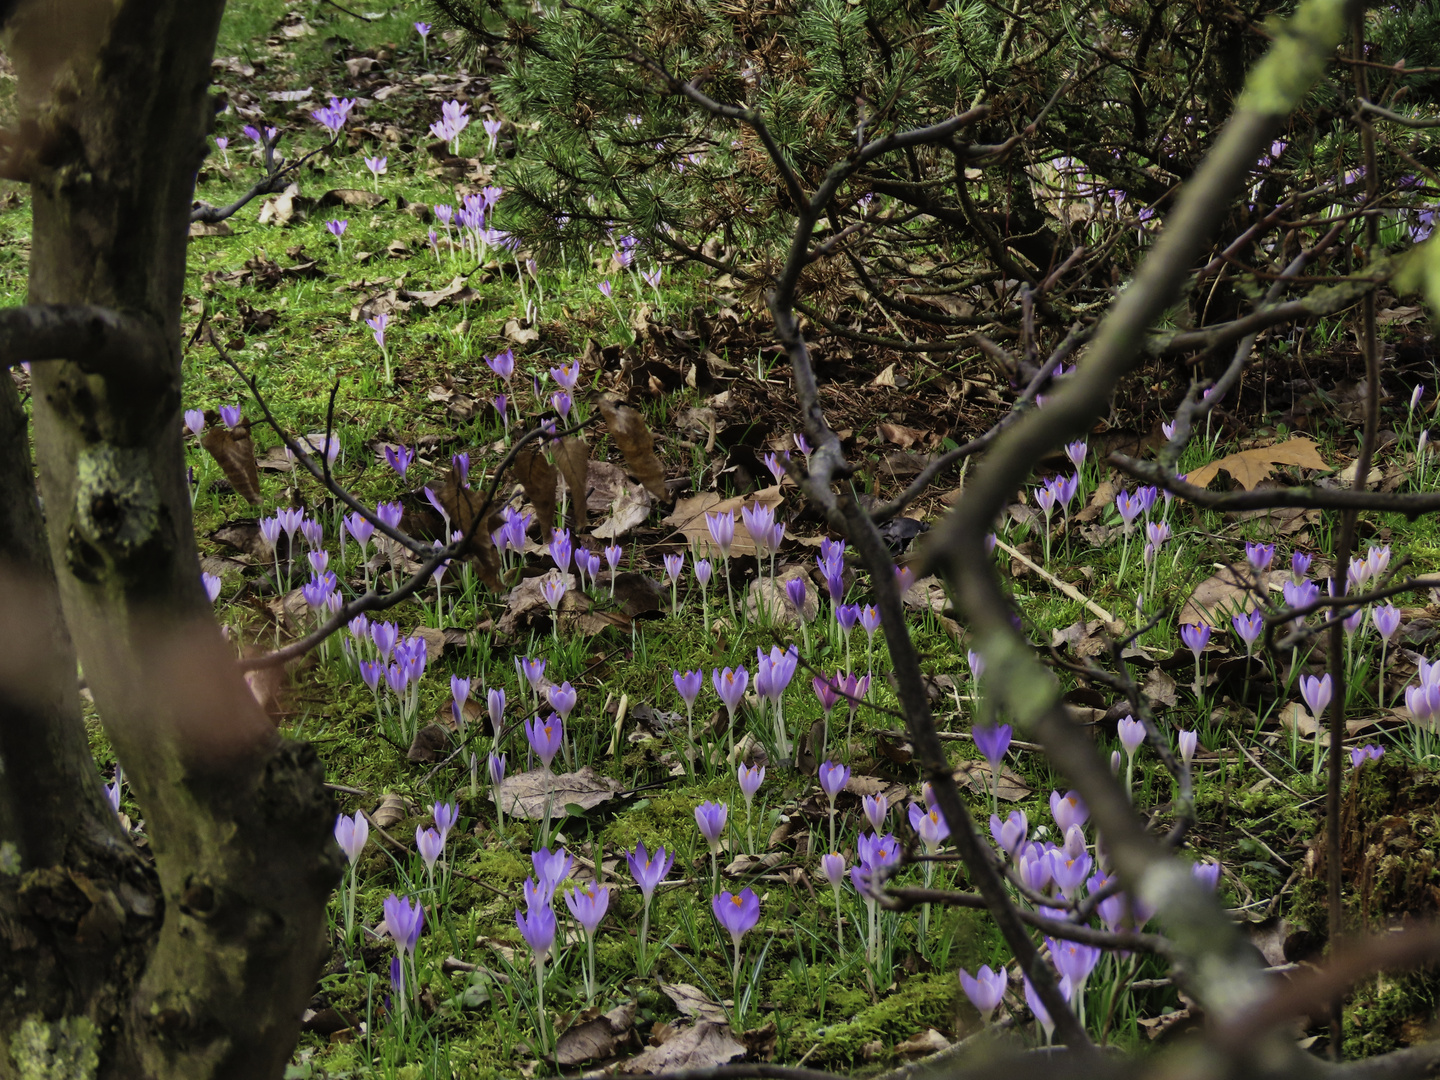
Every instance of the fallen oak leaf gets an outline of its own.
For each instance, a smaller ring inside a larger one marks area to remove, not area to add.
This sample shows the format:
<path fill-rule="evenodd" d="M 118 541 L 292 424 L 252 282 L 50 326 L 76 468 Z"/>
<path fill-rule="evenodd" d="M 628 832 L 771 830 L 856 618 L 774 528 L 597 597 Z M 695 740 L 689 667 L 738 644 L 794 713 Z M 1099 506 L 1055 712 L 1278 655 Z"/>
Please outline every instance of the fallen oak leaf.
<path fill-rule="evenodd" d="M 654 440 L 640 413 L 614 394 L 607 393 L 600 396 L 598 406 L 610 432 L 636 479 L 657 499 L 668 500 L 669 496 L 664 481 L 664 468 L 654 450 Z"/>
<path fill-rule="evenodd" d="M 211 425 L 201 440 L 202 445 L 220 465 L 227 479 L 236 492 L 253 505 L 261 503 L 257 462 L 250 434 L 250 423 L 242 417 L 233 427 L 227 428 L 207 415 L 207 420 Z"/>
<path fill-rule="evenodd" d="M 568 523 L 573 533 L 585 530 L 587 523 L 587 484 L 589 457 L 589 446 L 580 436 L 566 436 L 555 449 L 555 461 L 559 472 L 564 478 L 570 493 Z"/>
<path fill-rule="evenodd" d="M 515 457 L 514 470 L 522 485 L 526 495 L 535 508 L 535 516 L 542 528 L 542 540 L 548 543 L 553 533 L 554 514 L 557 501 L 558 471 L 539 449 L 525 446 Z"/>
<path fill-rule="evenodd" d="M 481 494 L 465 486 L 458 468 L 453 467 L 435 496 L 448 515 L 450 528 L 466 534 L 470 537 L 458 554 L 460 558 L 467 558 L 475 568 L 482 581 L 493 590 L 499 591 L 503 587 L 499 576 L 500 560 L 490 534 L 500 526 L 499 514 L 486 514 L 488 519 L 471 528 L 477 516 L 486 513 L 489 505 Z"/>
<path fill-rule="evenodd" d="M 1271 475 L 1277 465 L 1287 465 L 1326 471 L 1331 468 L 1320 455 L 1315 443 L 1307 438 L 1296 437 L 1264 447 L 1257 447 L 1232 454 L 1190 472 L 1187 477 L 1189 483 L 1202 488 L 1206 487 L 1221 470 L 1226 471 L 1247 491 L 1252 490 L 1263 480 Z"/>

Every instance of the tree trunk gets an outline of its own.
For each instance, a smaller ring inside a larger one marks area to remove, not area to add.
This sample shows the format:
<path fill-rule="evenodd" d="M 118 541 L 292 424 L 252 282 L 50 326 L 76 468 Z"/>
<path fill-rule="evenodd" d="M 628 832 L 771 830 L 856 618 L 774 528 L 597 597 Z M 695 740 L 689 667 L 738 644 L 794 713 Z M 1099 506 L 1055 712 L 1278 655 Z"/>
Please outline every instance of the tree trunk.
<path fill-rule="evenodd" d="M 34 356 L 34 437 L 53 578 L 44 573 L 45 551 L 24 545 L 25 522 L 0 520 L 6 549 L 41 586 L 36 612 L 62 610 L 65 623 L 37 621 L 53 646 L 39 691 L 3 693 L 2 761 L 55 758 L 23 781 L 39 793 L 0 785 L 0 846 L 16 868 L 1 877 L 54 885 L 71 903 L 38 906 L 0 888 L 0 932 L 30 933 L 26 963 L 0 950 L 0 984 L 27 992 L 7 996 L 32 1012 L 0 1013 L 0 1075 L 23 1056 L 96 1055 L 98 1077 L 253 1078 L 280 1075 L 325 951 L 324 906 L 343 860 L 329 836 L 334 810 L 312 750 L 280 739 L 250 694 L 212 617 L 199 578 L 181 436 L 180 315 L 193 178 L 207 148 L 210 61 L 222 6 L 218 0 L 22 0 L 6 29 L 20 84 L 20 139 L 7 168 L 31 182 L 34 214 L 29 303 L 100 305 L 153 328 L 154 334 L 104 358 Z M 65 628 L 145 821 L 159 885 L 148 886 L 103 804 L 79 720 Z M 14 395 L 0 403 L 0 439 L 24 442 Z M 91 884 L 84 861 L 89 848 L 110 853 L 100 885 Z M 0 467 L 0 495 L 24 479 Z"/>

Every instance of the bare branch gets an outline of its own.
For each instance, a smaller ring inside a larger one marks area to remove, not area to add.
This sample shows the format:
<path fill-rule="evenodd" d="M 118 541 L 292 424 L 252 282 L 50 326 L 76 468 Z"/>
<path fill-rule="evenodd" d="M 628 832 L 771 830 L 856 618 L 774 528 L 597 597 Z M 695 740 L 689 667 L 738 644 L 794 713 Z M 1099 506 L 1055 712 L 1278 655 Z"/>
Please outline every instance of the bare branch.
<path fill-rule="evenodd" d="M 1306 0 L 1265 58 L 1252 71 L 1236 111 L 1187 185 L 1148 259 L 1101 324 L 1084 362 L 1041 411 L 1027 416 L 1003 433 L 946 521 L 931 533 L 918 572 L 939 571 L 954 588 L 959 604 L 975 631 L 997 701 L 1028 731 L 1035 733 L 1083 794 L 1120 875 L 1134 894 L 1157 907 L 1187 957 L 1196 990 L 1213 1016 L 1232 1019 L 1248 1011 L 1262 993 L 1256 960 L 1212 899 L 1161 848 L 1138 821 L 1126 795 L 1097 756 L 1089 738 L 1069 721 L 1054 681 L 1044 675 L 1028 645 L 1009 622 L 1009 607 L 986 553 L 984 537 L 1012 492 L 1023 484 L 1037 459 L 1087 430 L 1107 410 L 1114 385 L 1143 357 L 1146 331 L 1178 294 L 1215 223 L 1225 212 L 1282 119 L 1320 75 L 1358 5 L 1337 0 Z"/>

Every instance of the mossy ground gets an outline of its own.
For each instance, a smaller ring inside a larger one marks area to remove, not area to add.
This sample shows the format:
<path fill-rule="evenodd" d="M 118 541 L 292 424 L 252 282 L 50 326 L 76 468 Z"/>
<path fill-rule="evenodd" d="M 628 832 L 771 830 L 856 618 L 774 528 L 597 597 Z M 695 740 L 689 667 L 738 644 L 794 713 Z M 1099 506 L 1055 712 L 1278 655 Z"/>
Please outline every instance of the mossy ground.
<path fill-rule="evenodd" d="M 205 310 L 243 369 L 257 378 L 280 422 L 297 434 L 323 430 L 329 393 L 337 385 L 338 479 L 370 504 L 446 472 L 452 452 L 470 451 L 476 475 L 493 465 L 504 430 L 487 400 L 498 386 L 482 360 L 511 345 L 504 324 L 523 315 L 515 267 L 504 257 L 483 266 L 430 251 L 425 221 L 396 210 L 398 198 L 425 205 L 455 200 L 454 178 L 433 162 L 423 135 L 443 96 L 430 74 L 454 71 L 438 39 L 425 61 L 406 5 L 364 23 L 322 4 L 247 0 L 229 5 L 218 52 L 257 66 L 253 79 L 218 72 L 218 80 L 287 127 L 287 154 L 322 143 L 305 110 L 358 91 L 343 61 L 369 55 L 391 73 L 397 91 L 360 109 L 365 135 L 349 135 L 300 175 L 302 193 L 375 186 L 361 156 L 386 153 L 385 206 L 363 211 L 314 206 L 282 228 L 257 224 L 258 202 L 231 219 L 231 234 L 192 241 L 187 331 Z M 384 1016 L 390 953 L 382 944 L 339 944 L 317 1001 L 367 1025 L 369 1034 L 304 1035 L 294 1076 L 516 1076 L 535 1028 L 523 991 L 529 969 L 513 918 L 538 828 L 497 819 L 483 783 L 474 797 L 461 759 L 439 769 L 412 763 L 378 732 L 371 694 L 333 658 L 298 670 L 285 697 L 287 730 L 317 744 L 347 814 L 395 793 L 410 807 L 387 831 L 407 847 L 433 800 L 458 797 L 462 812 L 449 847 L 450 884 L 419 947 L 426 1015 L 400 1035 Z M 727 858 L 745 848 L 747 819 L 730 768 L 710 767 L 693 779 L 668 775 L 682 730 L 608 750 L 614 718 L 601 711 L 606 700 L 680 710 L 670 672 L 748 662 L 777 638 L 771 627 L 705 628 L 693 586 L 679 610 L 586 640 L 493 640 L 483 632 L 437 662 L 423 686 L 420 716 L 430 718 L 447 702 L 449 671 L 508 690 L 513 722 L 526 695 L 511 661 L 520 654 L 549 656 L 551 679 L 573 679 L 581 695 L 572 726 L 578 756 L 634 793 L 560 823 L 552 841 L 607 860 L 610 883 L 628 882 L 622 854 L 639 842 L 677 854 L 676 868 L 651 909 L 652 973 L 638 977 L 634 955 L 641 903 L 635 889 L 618 888 L 597 948 L 601 1004 L 636 997 L 642 1031 L 678 1015 L 655 981 L 694 983 L 720 999 L 730 996 L 729 951 L 709 912 L 709 864 L 692 812 L 704 798 L 731 803 Z M 950 1036 L 971 1030 L 975 1015 L 959 996 L 954 970 L 1009 960 L 991 921 L 971 911 L 934 912 L 928 940 L 916 942 L 916 913 L 883 916 L 886 964 L 872 993 L 855 935 L 865 911 L 848 886 L 840 901 L 847 942 L 836 951 L 834 898 L 813 857 L 828 845 L 824 816 L 805 818 L 799 802 L 814 793 L 813 777 L 772 769 L 754 807 L 754 832 L 762 847 L 781 818 L 804 818 L 781 869 L 803 874 L 745 879 L 761 895 L 762 922 L 746 939 L 747 968 L 764 951 L 747 1022 L 776 1022 L 778 1059 L 845 1071 L 880 1068 L 903 1040 L 932 1026 Z M 1176 702 L 1160 710 L 1166 727 L 1199 729 L 1202 747 L 1190 857 L 1224 861 L 1223 895 L 1245 916 L 1280 914 L 1315 925 L 1317 885 L 1299 871 L 1324 805 L 1305 745 L 1295 755 L 1274 717 L 1293 692 L 1228 710 L 1219 689 L 1196 701 L 1184 660 L 1171 666 Z M 654 320 L 720 303 L 705 274 L 669 268 L 663 293 L 641 295 L 602 251 L 574 251 L 539 268 L 539 339 L 522 344 L 512 404 L 536 416 L 529 375 L 583 354 L 587 338 L 636 358 L 630 319 L 643 302 Z M 1170 613 L 1139 639 L 1147 671 L 1175 653 L 1178 606 L 1218 562 L 1238 562 L 1243 539 L 1273 539 L 1273 524 L 1178 508 L 1152 604 Z M 1046 565 L 1110 612 L 1133 612 L 1143 540 L 1091 542 L 1074 529 Z M 1434 1010 L 1434 980 L 1413 975 L 1356 992 L 1348 1051 L 1371 1053 L 1412 1040 Z M 912 630 L 927 672 L 953 681 L 934 703 L 943 731 L 967 732 L 973 715 L 963 639 L 941 613 L 916 613 Z M 879 753 L 873 732 L 900 728 L 883 640 L 874 648 L 875 689 L 856 721 L 852 765 L 918 792 L 916 771 Z M 461 307 L 413 305 L 386 330 L 395 382 L 384 382 L 382 355 L 353 306 L 403 277 L 406 290 L 440 289 L 460 274 L 478 294 Z M 719 472 L 701 444 L 683 437 L 676 420 L 709 396 L 684 386 L 642 401 L 672 475 L 689 475 L 700 490 Z M 359 921 L 374 927 L 385 895 L 423 892 L 426 878 L 415 855 L 373 841 L 357 865 Z M 271 642 L 277 634 L 261 570 L 231 567 L 218 613 L 238 638 Z M 206 556 L 234 556 L 212 536 L 219 525 L 254 516 L 195 445 L 195 526 Z M 1037 643 L 1093 615 L 1032 574 L 1017 573 L 1011 587 Z M 220 114 L 216 131 L 231 138 L 229 168 L 216 153 L 199 175 L 198 196 L 218 205 L 233 199 L 256 175 L 234 111 Z M 242 386 L 211 349 L 192 343 L 185 356 L 186 408 L 242 402 Z M 29 200 L 22 190 L 0 217 L 0 300 L 23 303 Z M 1435 568 L 1440 549 L 1434 523 L 1371 515 L 1362 536 L 1412 556 L 1416 572 Z M 333 553 L 339 518 L 318 485 L 289 471 L 262 471 L 263 512 L 304 504 L 323 517 Z M 1022 808 L 1033 826 L 1048 822 L 1048 793 L 1065 785 L 1064 769 L 1027 750 L 1010 762 L 1031 793 L 1000 809 Z M 1145 1043 L 1138 1021 L 1179 1003 L 1172 989 L 1131 994 L 1116 1010 L 1106 1038 L 1127 1047 Z M 582 1008 L 579 942 L 569 941 L 552 964 L 546 1002 L 554 1017 Z M 443 623 L 471 631 L 500 616 L 504 604 L 482 590 L 455 591 Z M 653 524 L 627 545 L 627 566 L 656 576 L 673 539 Z M 237 275 L 262 252 L 283 268 L 316 259 L 319 277 L 283 277 L 271 287 Z M 770 408 L 775 432 L 793 428 L 794 401 L 735 379 L 748 404 Z M 822 714 L 802 671 L 786 705 L 792 731 L 803 732 Z M 374 451 L 378 441 L 419 446 L 422 459 L 402 485 Z M 1148 807 L 1169 802 L 1173 784 L 1142 754 L 1136 803 Z M 1282 550 L 1328 551 L 1334 523 L 1323 517 L 1281 538 Z M 438 622 L 430 592 L 390 613 L 406 631 Z M 816 626 L 808 662 L 826 672 L 844 665 L 845 651 Z M 1311 427 L 1328 459 L 1349 449 L 1347 426 L 1322 419 Z M 914 399 L 875 397 L 862 416 L 870 426 L 924 396 L 924 379 Z M 469 187 L 496 161 L 474 123 L 461 148 L 481 164 Z M 1426 751 L 1393 723 L 1387 768 Z M 1000 535 L 1039 560 L 1043 548 L 1034 530 L 1012 522 Z M 509 984 L 472 973 L 442 973 L 447 956 L 513 976 Z M 1356 680 L 1351 705 L 1375 716 L 1373 681 Z M 475 415 L 461 420 L 443 398 L 453 390 L 476 398 Z M 246 329 L 242 305 L 279 316 L 268 330 Z M 313 87 L 303 106 L 270 104 L 265 94 Z M 1190 448 L 1181 468 L 1198 465 L 1236 445 Z M 1118 749 L 1113 722 L 1094 725 L 1098 751 Z M 941 863 L 935 884 L 966 888 L 964 872 Z M 1274 411 L 1247 432 L 1290 433 Z M 586 391 L 613 382 L 613 370 L 586 369 Z M 954 762 L 979 757 L 970 741 L 947 742 Z M 349 215 L 342 251 L 324 222 Z M 287 39 L 277 28 L 299 18 L 313 33 Z M 112 765 L 102 732 L 92 724 L 97 762 Z M 611 305 L 595 287 L 606 277 L 622 282 Z M 604 435 L 593 437 L 595 458 L 619 457 Z M 849 851 L 860 814 L 852 805 L 843 816 Z M 706 688 L 696 723 L 708 724 L 715 703 Z M 1105 988 L 1091 982 L 1089 1013 L 1102 1010 Z M 810 548 L 794 546 L 781 562 L 810 563 Z M 1250 747 L 1270 777 L 1234 750 L 1237 740 Z M 766 322 L 758 311 L 742 320 L 762 340 Z M 1109 479 L 1091 455 L 1087 487 Z M 522 742 L 508 741 L 512 772 L 525 757 Z M 256 425 L 261 457 L 279 440 Z M 871 476 L 879 446 L 855 454 Z M 817 534 L 789 499 L 800 536 Z M 724 613 L 723 588 L 710 594 L 711 616 Z M 971 809 L 985 819 L 989 801 L 974 793 Z M 1164 974 L 1146 959 L 1134 977 Z M 1096 524 L 1120 524 L 1112 505 Z M 868 655 L 857 631 L 855 664 Z"/>

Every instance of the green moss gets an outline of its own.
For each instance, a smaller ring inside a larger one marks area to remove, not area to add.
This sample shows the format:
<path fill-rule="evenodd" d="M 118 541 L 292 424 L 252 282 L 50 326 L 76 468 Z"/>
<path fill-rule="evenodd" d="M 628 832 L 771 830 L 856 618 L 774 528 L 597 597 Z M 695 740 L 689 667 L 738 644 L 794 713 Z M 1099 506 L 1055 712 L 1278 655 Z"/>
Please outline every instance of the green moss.
<path fill-rule="evenodd" d="M 956 1006 L 957 983 L 953 974 L 937 972 L 911 977 L 894 993 L 867 1007 L 859 1009 L 852 1020 L 808 1031 L 808 1038 L 798 1034 L 793 1037 L 798 1051 L 803 1053 L 815 1047 L 807 1059 L 810 1063 L 835 1065 L 863 1060 L 862 1050 L 867 1044 L 878 1041 L 888 1049 L 911 1034 L 933 1027 L 943 1031 L 951 1027 Z M 838 1006 L 842 995 L 834 997 Z M 850 1007 L 859 1003 L 851 1000 Z"/>
<path fill-rule="evenodd" d="M 38 1016 L 25 1019 L 11 1042 L 11 1059 L 16 1069 L 16 1080 L 93 1080 L 99 1063 L 99 1028 L 86 1016 L 65 1017 L 53 1023 L 47 1023 Z"/>
<path fill-rule="evenodd" d="M 1345 1032 L 1344 1059 L 1357 1060 L 1428 1041 L 1435 1018 L 1440 992 L 1440 975 L 1432 971 L 1407 974 L 1393 979 L 1385 977 L 1355 991 L 1345 1010 Z"/>

